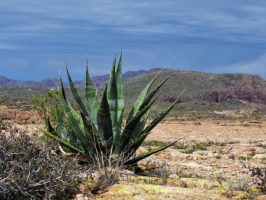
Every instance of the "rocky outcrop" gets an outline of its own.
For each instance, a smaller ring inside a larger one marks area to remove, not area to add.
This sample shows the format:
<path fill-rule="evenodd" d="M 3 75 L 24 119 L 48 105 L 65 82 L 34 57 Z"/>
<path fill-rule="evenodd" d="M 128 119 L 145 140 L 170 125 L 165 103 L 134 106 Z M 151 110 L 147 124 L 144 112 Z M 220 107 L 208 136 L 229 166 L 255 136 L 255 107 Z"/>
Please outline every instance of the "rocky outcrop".
<path fill-rule="evenodd" d="M 201 99 L 205 101 L 218 102 L 224 102 L 228 100 L 236 99 L 240 100 L 244 100 L 251 103 L 266 104 L 266 93 L 262 91 L 257 89 L 247 88 L 236 88 L 238 89 L 229 90 L 211 91 L 213 92 L 206 93 L 201 96 Z"/>

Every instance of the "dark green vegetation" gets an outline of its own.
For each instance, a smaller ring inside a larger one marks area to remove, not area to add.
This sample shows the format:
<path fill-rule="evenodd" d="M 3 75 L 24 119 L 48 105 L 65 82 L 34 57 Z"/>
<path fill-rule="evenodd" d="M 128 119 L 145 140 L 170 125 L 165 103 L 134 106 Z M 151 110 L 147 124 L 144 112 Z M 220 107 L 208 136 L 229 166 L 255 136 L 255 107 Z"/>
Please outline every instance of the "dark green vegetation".
<path fill-rule="evenodd" d="M 158 96 L 157 94 L 159 90 L 169 78 L 169 75 L 156 86 L 154 84 L 159 75 L 155 76 L 142 90 L 131 108 L 126 120 L 125 125 L 123 125 L 123 116 L 125 103 L 123 82 L 122 79 L 122 57 L 121 55 L 116 68 L 116 57 L 114 60 L 111 70 L 109 81 L 105 88 L 100 102 L 97 98 L 95 89 L 89 76 L 88 65 L 86 69 L 86 76 L 85 97 L 81 99 L 75 87 L 68 70 L 67 71 L 71 92 L 78 108 L 78 112 L 74 109 L 67 99 L 66 94 L 62 80 L 61 81 L 61 90 L 58 96 L 54 97 L 56 104 L 56 126 L 53 127 L 49 115 L 45 115 L 47 131 L 42 131 L 48 136 L 56 140 L 66 149 L 80 154 L 89 161 L 98 163 L 102 161 L 109 164 L 115 163 L 115 165 L 131 165 L 135 164 L 139 161 L 165 149 L 175 144 L 175 142 L 155 150 L 151 150 L 145 154 L 134 157 L 137 150 L 156 125 L 168 114 L 175 105 L 179 101 L 180 97 L 176 98 L 172 104 L 165 110 L 157 116 L 146 126 L 149 115 L 149 110 L 154 103 Z"/>

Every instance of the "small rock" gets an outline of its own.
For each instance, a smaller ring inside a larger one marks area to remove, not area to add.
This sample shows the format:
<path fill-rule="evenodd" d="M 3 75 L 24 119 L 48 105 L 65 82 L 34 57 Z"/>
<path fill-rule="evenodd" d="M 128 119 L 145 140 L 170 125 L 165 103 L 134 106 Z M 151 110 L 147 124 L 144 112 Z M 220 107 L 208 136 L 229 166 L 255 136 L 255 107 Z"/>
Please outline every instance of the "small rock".
<path fill-rule="evenodd" d="M 176 174 L 172 174 L 168 177 L 174 179 L 178 179 L 180 177 Z"/>
<path fill-rule="evenodd" d="M 266 155 L 264 154 L 257 154 L 252 158 L 265 159 L 266 157 Z"/>
<path fill-rule="evenodd" d="M 82 194 L 77 194 L 75 200 L 86 200 L 89 199 Z"/>
<path fill-rule="evenodd" d="M 248 151 L 253 152 L 257 150 L 253 147 L 250 147 L 245 150 Z"/>

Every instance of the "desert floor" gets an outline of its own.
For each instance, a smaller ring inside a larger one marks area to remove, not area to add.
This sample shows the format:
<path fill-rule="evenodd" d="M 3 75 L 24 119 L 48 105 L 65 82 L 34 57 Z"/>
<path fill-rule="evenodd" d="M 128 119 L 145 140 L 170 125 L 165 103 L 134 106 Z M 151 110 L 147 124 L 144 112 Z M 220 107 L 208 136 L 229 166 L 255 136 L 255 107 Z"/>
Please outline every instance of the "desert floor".
<path fill-rule="evenodd" d="M 99 193 L 94 199 L 148 199 L 146 200 L 155 199 L 266 199 L 266 196 L 261 194 L 255 186 L 250 175 L 249 167 L 259 166 L 261 167 L 266 165 L 266 121 L 243 121 L 235 120 L 231 121 L 201 120 L 189 121 L 182 119 L 167 119 L 156 128 L 147 139 L 144 145 L 137 153 L 143 153 L 150 149 L 157 148 L 170 142 L 179 140 L 174 146 L 160 153 L 145 160 L 140 163 L 140 172 L 136 175 L 127 170 L 119 176 L 120 181 L 114 185 Z M 3 120 L 13 121 L 15 126 L 22 129 L 26 129 L 31 134 L 40 134 L 36 127 L 42 127 L 42 122 L 36 113 L 22 111 L 9 109 L 6 107 L 0 107 L 0 114 Z M 76 199 L 87 199 L 80 195 Z"/>

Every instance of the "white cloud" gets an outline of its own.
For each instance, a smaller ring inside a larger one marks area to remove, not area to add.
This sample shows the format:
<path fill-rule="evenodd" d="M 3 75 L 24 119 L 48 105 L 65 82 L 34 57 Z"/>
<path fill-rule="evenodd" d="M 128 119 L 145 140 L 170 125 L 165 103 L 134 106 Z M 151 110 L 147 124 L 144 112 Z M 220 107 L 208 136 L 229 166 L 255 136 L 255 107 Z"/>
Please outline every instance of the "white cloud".
<path fill-rule="evenodd" d="M 220 68 L 219 72 L 239 73 L 254 74 L 266 77 L 266 54 L 264 54 L 254 60 L 247 62 L 236 63 L 232 65 Z"/>
<path fill-rule="evenodd" d="M 168 0 L 162 1 L 158 0 L 134 1 L 115 0 L 117 1 L 99 0 L 95 1 L 91 0 L 72 1 L 62 0 L 50 0 L 44 1 L 26 0 L 22 2 L 18 0 L 6 1 L 0 5 L 4 12 L 0 13 L 0 23 L 4 20 L 11 20 L 11 24 L 3 28 L 2 33 L 16 31 L 40 34 L 44 31 L 51 31 L 51 35 L 56 28 L 64 30 L 76 25 L 70 22 L 74 19 L 76 23 L 81 23 L 91 29 L 103 28 L 129 32 L 144 33 L 172 34 L 183 35 L 200 38 L 208 38 L 233 42 L 266 42 L 266 19 L 266 2 L 258 0 L 256 2 L 248 0 L 238 1 L 225 0 L 221 1 L 205 0 L 198 0 L 197 2 L 185 0 Z M 18 18 L 26 19 L 20 22 Z M 79 29 L 85 28 L 80 26 Z"/>
<path fill-rule="evenodd" d="M 116 49 L 122 47 L 131 54 L 130 66 L 152 66 L 160 61 L 160 65 L 189 68 L 191 66 L 197 66 L 196 70 L 217 71 L 216 66 L 231 66 L 222 68 L 222 72 L 226 71 L 230 72 L 265 73 L 265 56 L 251 62 L 243 63 L 237 62 L 249 59 L 263 53 L 266 46 L 266 0 L 260 0 L 215 0 L 137 0 L 133 1 L 125 0 L 81 0 L 77 1 L 69 0 L 48 0 L 44 1 L 28 0 L 2 0 L 0 4 L 0 50 L 15 50 L 19 47 L 21 51 L 14 51 L 18 57 L 32 61 L 26 65 L 39 66 L 57 66 L 66 61 L 73 61 L 73 66 L 83 66 L 81 64 L 88 54 L 92 55 L 95 66 L 105 66 Z M 2 54 L 3 60 L 12 60 L 14 55 Z M 156 61 L 160 55 L 165 55 L 164 60 Z M 81 67 L 77 67 L 74 71 L 78 74 Z M 133 56 L 140 56 L 141 59 L 137 60 Z M 6 61 L 2 61 L 2 66 L 6 66 Z M 56 60 L 51 63 L 46 60 Z M 230 65 L 234 62 L 238 64 Z"/>

